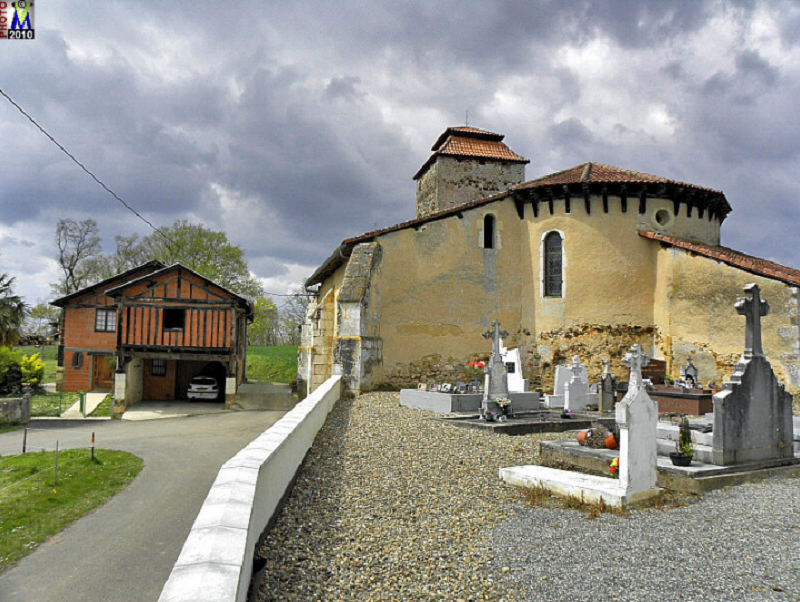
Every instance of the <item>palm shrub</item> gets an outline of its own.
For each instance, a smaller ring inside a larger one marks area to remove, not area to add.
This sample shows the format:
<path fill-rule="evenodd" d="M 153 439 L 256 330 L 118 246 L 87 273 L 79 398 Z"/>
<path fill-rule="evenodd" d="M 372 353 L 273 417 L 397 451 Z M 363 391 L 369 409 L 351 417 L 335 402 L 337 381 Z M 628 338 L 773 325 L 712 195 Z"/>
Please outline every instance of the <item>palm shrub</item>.
<path fill-rule="evenodd" d="M 21 297 L 14 294 L 13 289 L 14 278 L 5 273 L 0 273 L 0 345 L 11 345 L 16 343 L 26 312 L 26 306 Z"/>

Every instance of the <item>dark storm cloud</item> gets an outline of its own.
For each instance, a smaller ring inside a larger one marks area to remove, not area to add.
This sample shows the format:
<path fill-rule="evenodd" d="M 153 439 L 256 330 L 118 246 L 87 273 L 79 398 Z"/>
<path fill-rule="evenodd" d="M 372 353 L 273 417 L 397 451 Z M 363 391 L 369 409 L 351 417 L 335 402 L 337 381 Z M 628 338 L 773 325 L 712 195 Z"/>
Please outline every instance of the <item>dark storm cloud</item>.
<path fill-rule="evenodd" d="M 448 2 L 284 2 L 102 3 L 91 7 L 55 2 L 37 11 L 37 40 L 30 44 L 4 45 L 0 60 L 4 88 L 102 179 L 157 224 L 188 216 L 221 230 L 244 248 L 255 272 L 279 287 L 320 264 L 343 239 L 414 217 L 414 173 L 429 155 L 432 142 L 445 127 L 462 123 L 467 109 L 475 126 L 502 131 L 513 150 L 532 158 L 528 178 L 588 161 L 598 161 L 723 189 L 736 209 L 724 229 L 727 244 L 798 266 L 800 253 L 775 242 L 793 238 L 800 130 L 793 106 L 800 90 L 800 68 L 790 51 L 798 44 L 800 13 L 793 3 L 620 1 Z M 108 247 L 114 235 L 149 232 L 8 106 L 0 109 L 2 188 L 0 192 L 0 228 L 31 227 L 42 234 L 30 258 L 32 274 L 49 255 L 52 224 L 61 216 L 97 218 Z M 775 33 L 754 35 L 755 26 Z"/>

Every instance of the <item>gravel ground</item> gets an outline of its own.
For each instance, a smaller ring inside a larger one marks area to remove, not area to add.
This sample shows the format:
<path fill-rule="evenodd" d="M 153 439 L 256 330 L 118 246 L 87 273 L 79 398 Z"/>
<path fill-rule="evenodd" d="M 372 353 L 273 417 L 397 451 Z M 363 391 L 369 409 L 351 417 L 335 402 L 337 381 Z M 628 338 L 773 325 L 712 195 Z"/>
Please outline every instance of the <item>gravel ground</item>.
<path fill-rule="evenodd" d="M 496 600 L 800 600 L 800 479 L 783 479 L 712 494 L 687 507 L 591 519 L 576 510 L 527 507 L 519 492 L 498 479 L 498 468 L 537 462 L 539 441 L 574 437 L 574 433 L 532 435 L 512 437 L 459 428 L 433 420 L 434 414 L 400 407 L 398 393 L 376 393 L 338 402 L 317 438 L 291 496 L 260 552 L 267 564 L 259 600 L 326 600 Z"/>

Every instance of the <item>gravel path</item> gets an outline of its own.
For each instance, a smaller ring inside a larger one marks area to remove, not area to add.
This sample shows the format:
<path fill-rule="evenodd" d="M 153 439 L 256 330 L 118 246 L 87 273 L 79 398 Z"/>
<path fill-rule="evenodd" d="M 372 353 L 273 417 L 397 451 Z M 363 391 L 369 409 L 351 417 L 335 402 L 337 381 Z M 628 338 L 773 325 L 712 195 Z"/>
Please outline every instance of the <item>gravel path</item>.
<path fill-rule="evenodd" d="M 531 600 L 797 600 L 800 596 L 800 479 L 783 479 L 712 494 L 687 507 L 591 519 L 574 510 L 527 507 L 516 490 L 506 486 L 498 479 L 498 468 L 536 462 L 539 441 L 573 437 L 572 433 L 512 437 L 453 427 L 431 419 L 436 415 L 399 406 L 398 393 L 376 393 L 338 402 L 315 442 L 290 499 L 260 552 L 267 562 L 266 577 L 260 588 L 260 600 L 448 600 L 522 601 Z"/>

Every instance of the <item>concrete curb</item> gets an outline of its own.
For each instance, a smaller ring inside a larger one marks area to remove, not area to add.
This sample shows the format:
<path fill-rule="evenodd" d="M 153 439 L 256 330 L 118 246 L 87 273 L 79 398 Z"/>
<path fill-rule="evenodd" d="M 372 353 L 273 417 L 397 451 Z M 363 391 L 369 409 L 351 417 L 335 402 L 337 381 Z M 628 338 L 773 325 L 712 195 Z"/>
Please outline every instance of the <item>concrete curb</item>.
<path fill-rule="evenodd" d="M 252 573 L 255 547 L 293 483 L 295 476 L 315 437 L 341 393 L 340 375 L 328 380 L 275 424 L 223 465 L 198 515 L 176 563 L 159 597 L 159 602 L 242 602 L 246 600 Z"/>

